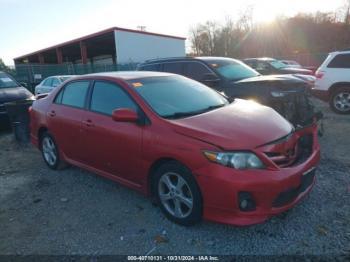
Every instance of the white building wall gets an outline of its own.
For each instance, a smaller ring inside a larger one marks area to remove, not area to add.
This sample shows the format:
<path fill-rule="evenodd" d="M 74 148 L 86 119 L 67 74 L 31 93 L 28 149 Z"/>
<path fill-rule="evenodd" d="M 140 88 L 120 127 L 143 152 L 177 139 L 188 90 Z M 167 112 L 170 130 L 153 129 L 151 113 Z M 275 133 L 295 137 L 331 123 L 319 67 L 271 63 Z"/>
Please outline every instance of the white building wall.
<path fill-rule="evenodd" d="M 165 37 L 131 32 L 121 31 L 116 30 L 114 33 L 116 46 L 117 63 L 121 64 L 126 63 L 137 63 L 142 62 L 148 59 L 170 57 L 185 56 L 185 40 Z"/>

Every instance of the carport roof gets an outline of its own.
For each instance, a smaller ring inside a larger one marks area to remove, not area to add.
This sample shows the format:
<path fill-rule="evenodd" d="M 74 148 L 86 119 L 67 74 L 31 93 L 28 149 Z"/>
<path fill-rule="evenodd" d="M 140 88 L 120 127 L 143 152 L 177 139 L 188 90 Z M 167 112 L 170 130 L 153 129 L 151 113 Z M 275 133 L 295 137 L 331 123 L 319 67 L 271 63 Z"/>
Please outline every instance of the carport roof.
<path fill-rule="evenodd" d="M 49 47 L 27 54 L 14 58 L 14 60 L 26 58 L 29 56 L 35 55 L 43 52 L 62 47 L 72 44 L 77 44 L 81 41 L 93 38 L 102 35 L 114 32 L 115 31 L 120 31 L 136 33 L 140 34 L 157 36 L 182 40 L 186 40 L 186 38 L 184 37 L 175 36 L 169 35 L 150 32 L 138 30 L 129 29 L 117 27 L 113 27 L 91 34 L 78 38 L 65 42 Z"/>

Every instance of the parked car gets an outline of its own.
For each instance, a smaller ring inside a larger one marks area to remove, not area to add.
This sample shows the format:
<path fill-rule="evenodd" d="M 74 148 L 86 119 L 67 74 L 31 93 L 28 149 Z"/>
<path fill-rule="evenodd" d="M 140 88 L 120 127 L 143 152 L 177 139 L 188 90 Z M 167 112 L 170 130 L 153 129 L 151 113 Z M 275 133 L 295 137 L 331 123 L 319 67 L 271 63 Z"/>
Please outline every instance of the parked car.
<path fill-rule="evenodd" d="M 75 76 L 76 75 L 60 75 L 58 76 L 51 76 L 44 79 L 40 84 L 35 87 L 35 95 L 47 93 L 50 93 L 53 89 L 61 84 L 65 81 Z"/>
<path fill-rule="evenodd" d="M 263 76 L 255 70 L 238 60 L 229 58 L 215 57 L 186 57 L 184 58 L 170 58 L 149 60 L 139 65 L 137 70 L 148 71 L 160 71 L 180 74 L 201 82 L 209 86 L 231 98 L 253 99 L 263 104 L 273 108 L 297 127 L 302 127 L 311 124 L 314 120 L 316 113 L 310 99 L 310 90 L 313 83 L 308 82 L 296 77 L 289 75 L 283 75 Z"/>
<path fill-rule="evenodd" d="M 303 68 L 299 63 L 293 60 L 278 60 L 280 61 L 288 67 L 297 68 Z"/>
<path fill-rule="evenodd" d="M 50 93 L 47 97 L 35 101 L 31 110 L 31 136 L 33 144 L 41 149 L 44 161 L 51 169 L 57 169 L 67 163 L 81 167 L 118 182 L 152 197 L 159 203 L 161 209 L 170 220 L 183 225 L 189 225 L 199 222 L 202 218 L 219 222 L 237 225 L 247 225 L 260 223 L 272 216 L 293 207 L 310 191 L 315 182 L 315 170 L 320 158 L 320 148 L 318 143 L 317 128 L 314 124 L 303 130 L 295 130 L 292 125 L 272 109 L 251 101 L 236 99 L 230 102 L 224 96 L 202 84 L 182 76 L 165 73 L 151 72 L 119 72 L 87 75 L 70 80 Z"/>
<path fill-rule="evenodd" d="M 279 60 L 283 63 L 288 67 L 297 68 L 301 68 L 311 70 L 313 75 L 314 75 L 315 71 L 317 70 L 317 66 L 303 66 L 301 65 L 297 62 L 293 60 Z"/>
<path fill-rule="evenodd" d="M 28 99 L 33 97 L 33 94 L 24 87 L 19 84 L 13 77 L 5 73 L 0 71 L 0 124 L 1 126 L 5 125 L 9 123 L 9 118 L 8 113 L 5 106 L 5 103 L 23 100 Z"/>
<path fill-rule="evenodd" d="M 301 68 L 291 67 L 286 65 L 282 62 L 278 60 L 272 58 L 268 58 L 264 57 L 266 58 L 251 58 L 243 59 L 242 61 L 263 75 L 284 74 L 292 74 L 303 77 L 303 75 L 313 75 L 313 74 L 312 70 L 305 69 Z"/>
<path fill-rule="evenodd" d="M 330 53 L 329 55 L 316 72 L 316 80 L 314 89 L 312 91 L 314 95 L 323 100 L 330 103 L 329 104 L 333 111 L 340 114 L 350 114 L 350 51 L 339 51 Z"/>

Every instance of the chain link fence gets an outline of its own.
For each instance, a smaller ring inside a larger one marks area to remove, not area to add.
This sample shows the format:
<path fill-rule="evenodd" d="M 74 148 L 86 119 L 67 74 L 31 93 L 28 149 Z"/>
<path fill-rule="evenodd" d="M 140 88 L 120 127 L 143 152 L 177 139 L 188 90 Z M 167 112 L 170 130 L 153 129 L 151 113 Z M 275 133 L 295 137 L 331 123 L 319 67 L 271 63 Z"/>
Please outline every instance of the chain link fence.
<path fill-rule="evenodd" d="M 128 71 L 136 69 L 137 63 L 119 64 L 80 64 L 67 63 L 63 64 L 17 64 L 15 68 L 16 69 L 14 74 L 12 74 L 18 82 L 22 83 L 26 83 L 27 87 L 30 91 L 34 91 L 35 85 L 39 84 L 41 81 L 47 77 L 57 75 L 80 75 L 85 74 L 102 72 L 121 71 Z"/>

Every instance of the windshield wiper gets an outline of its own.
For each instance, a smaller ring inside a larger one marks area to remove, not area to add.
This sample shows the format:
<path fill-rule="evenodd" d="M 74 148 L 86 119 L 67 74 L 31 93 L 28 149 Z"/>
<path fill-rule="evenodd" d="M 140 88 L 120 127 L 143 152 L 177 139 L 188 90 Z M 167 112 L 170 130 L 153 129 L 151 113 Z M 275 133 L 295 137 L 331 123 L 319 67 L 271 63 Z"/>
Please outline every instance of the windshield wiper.
<path fill-rule="evenodd" d="M 203 111 L 206 111 L 204 112 L 216 109 L 222 107 L 226 106 L 226 104 L 220 104 L 216 105 L 210 106 L 204 109 Z"/>
<path fill-rule="evenodd" d="M 200 110 L 185 112 L 176 112 L 172 114 L 168 115 L 164 115 L 163 117 L 169 119 L 176 119 L 178 118 L 191 116 L 200 114 L 216 109 L 227 105 L 225 104 L 219 104 L 217 105 L 210 106 L 208 107 Z"/>

